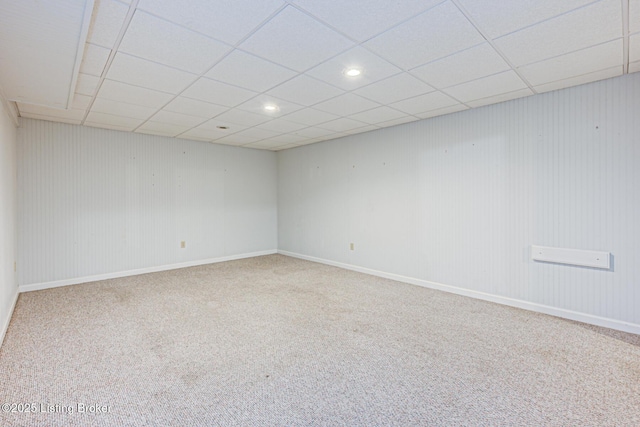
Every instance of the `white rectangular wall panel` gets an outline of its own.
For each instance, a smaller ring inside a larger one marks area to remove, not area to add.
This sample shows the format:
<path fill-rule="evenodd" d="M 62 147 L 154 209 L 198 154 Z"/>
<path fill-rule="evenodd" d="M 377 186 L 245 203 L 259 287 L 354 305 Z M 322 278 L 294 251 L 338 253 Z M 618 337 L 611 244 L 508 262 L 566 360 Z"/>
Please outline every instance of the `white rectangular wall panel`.
<path fill-rule="evenodd" d="M 276 153 L 215 144 L 27 119 L 23 119 L 18 130 L 20 243 L 19 262 L 19 284 L 23 286 L 151 268 L 274 250 L 277 246 L 277 164 Z"/>
<path fill-rule="evenodd" d="M 482 294 L 640 325 L 640 192 L 637 187 L 640 182 L 640 73 L 588 84 L 279 152 L 278 157 L 278 194 L 279 250 L 433 283 L 438 283 Z M 605 249 L 615 255 L 610 269 L 569 268 L 565 265 L 531 260 L 531 245 L 559 248 Z"/>
<path fill-rule="evenodd" d="M 540 261 L 581 266 L 610 269 L 610 252 L 595 251 L 560 248 L 538 246 L 532 245 L 531 250 L 531 255 L 533 260 Z"/>

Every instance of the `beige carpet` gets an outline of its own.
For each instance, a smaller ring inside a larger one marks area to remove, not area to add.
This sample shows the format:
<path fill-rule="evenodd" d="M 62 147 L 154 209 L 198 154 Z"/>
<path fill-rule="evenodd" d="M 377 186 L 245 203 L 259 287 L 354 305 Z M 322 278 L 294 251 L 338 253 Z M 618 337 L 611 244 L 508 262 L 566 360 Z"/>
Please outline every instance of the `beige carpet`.
<path fill-rule="evenodd" d="M 640 426 L 640 337 L 590 326 L 273 254 L 263 257 L 21 294 L 0 355 L 0 402 L 44 412 L 28 413 L 0 412 L 0 426 L 350 426 L 485 425 Z M 87 413 L 98 405 L 108 413 Z"/>

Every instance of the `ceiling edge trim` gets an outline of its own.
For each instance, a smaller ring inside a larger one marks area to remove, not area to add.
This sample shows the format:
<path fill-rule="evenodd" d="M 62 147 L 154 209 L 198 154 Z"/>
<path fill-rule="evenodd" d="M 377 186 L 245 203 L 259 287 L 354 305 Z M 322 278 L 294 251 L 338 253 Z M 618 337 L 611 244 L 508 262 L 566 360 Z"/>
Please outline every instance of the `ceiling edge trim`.
<path fill-rule="evenodd" d="M 78 77 L 83 58 L 85 45 L 88 35 L 94 8 L 94 0 L 86 0 L 85 5 L 81 30 L 76 52 L 75 62 L 66 105 L 66 109 L 70 109 L 72 105 L 73 101 Z"/>

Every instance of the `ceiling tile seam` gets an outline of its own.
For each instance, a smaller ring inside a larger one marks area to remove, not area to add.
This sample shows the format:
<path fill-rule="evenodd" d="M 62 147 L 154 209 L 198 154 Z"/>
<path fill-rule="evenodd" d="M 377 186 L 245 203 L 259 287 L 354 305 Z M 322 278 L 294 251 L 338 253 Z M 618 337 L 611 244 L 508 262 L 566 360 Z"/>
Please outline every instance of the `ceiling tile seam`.
<path fill-rule="evenodd" d="M 622 20 L 623 42 L 623 74 L 628 74 L 629 66 L 629 41 L 630 37 L 629 32 L 629 0 L 621 0 L 622 10 Z"/>
<path fill-rule="evenodd" d="M 471 16 L 469 12 L 460 4 L 460 0 L 450 0 L 460 11 L 481 35 L 490 45 L 494 50 L 511 68 L 533 93 L 537 93 L 533 86 L 521 73 L 502 51 L 496 46 L 493 40 L 489 36 L 479 25 Z"/>
<path fill-rule="evenodd" d="M 74 66 L 71 77 L 70 87 L 67 95 L 66 110 L 70 109 L 73 103 L 76 85 L 79 77 L 79 73 L 84 55 L 85 46 L 89 31 L 94 5 L 94 0 L 86 0 L 84 7 L 83 17 L 83 21 L 80 32 L 80 36 L 76 48 L 76 56 Z"/>
<path fill-rule="evenodd" d="M 136 10 L 139 0 L 132 0 L 128 11 L 119 33 L 113 46 L 110 48 L 111 50 L 102 74 L 99 78 L 99 81 L 91 100 L 87 108 L 84 116 L 80 124 L 85 124 L 86 119 L 90 112 L 97 97 L 97 95 L 104 81 L 120 45 L 127 31 Z"/>
<path fill-rule="evenodd" d="M 223 43 L 227 46 L 230 46 L 230 49 L 216 61 L 207 69 L 206 69 L 199 75 L 181 91 L 176 94 L 157 110 L 154 115 L 159 112 L 170 103 L 180 96 L 192 86 L 201 78 L 206 78 L 213 81 L 218 81 L 207 77 L 206 76 L 211 70 L 226 58 L 245 41 L 258 31 L 271 20 L 280 13 L 287 7 L 287 3 L 285 3 L 272 13 L 261 22 L 251 31 L 250 31 L 233 45 L 229 45 L 228 43 Z M 254 96 L 228 109 L 234 108 L 243 103 L 254 99 L 263 93 L 262 91 Z M 224 83 L 228 85 L 240 88 L 239 86 L 231 85 L 228 83 Z M 145 120 L 138 128 L 146 123 Z M 221 113 L 211 118 L 212 119 L 223 113 Z M 184 132 L 187 132 L 196 127 L 194 127 Z M 138 0 L 135 0 L 137 5 Z M 246 90 L 246 88 L 241 88 Z"/>
<path fill-rule="evenodd" d="M 297 10 L 303 14 L 314 20 L 323 26 L 344 37 L 356 45 L 358 45 L 360 42 L 347 34 L 343 33 L 342 31 L 328 23 L 323 20 L 295 3 L 287 2 L 289 6 Z"/>
<path fill-rule="evenodd" d="M 566 11 L 561 13 L 539 21 L 525 26 L 495 37 L 495 40 L 512 35 L 513 34 L 530 28 L 566 15 L 570 14 L 574 12 L 591 6 L 605 0 L 595 0 L 591 2 Z M 457 4 L 458 0 L 451 0 Z"/>
<path fill-rule="evenodd" d="M 550 60 L 563 57 L 564 56 L 576 53 L 596 47 L 601 46 L 614 41 L 619 40 L 624 38 L 622 37 L 618 37 L 611 39 L 598 43 L 582 48 L 567 52 L 566 52 L 539 60 L 524 64 L 517 67 L 519 69 L 526 67 L 544 62 Z"/>
<path fill-rule="evenodd" d="M 344 33 L 323 20 L 296 3 L 287 2 L 293 7 L 325 26 L 329 28 L 359 45 L 363 44 L 413 19 L 447 2 L 449 0 L 443 0 L 435 4 L 398 22 L 392 26 L 361 41 L 359 41 Z"/>

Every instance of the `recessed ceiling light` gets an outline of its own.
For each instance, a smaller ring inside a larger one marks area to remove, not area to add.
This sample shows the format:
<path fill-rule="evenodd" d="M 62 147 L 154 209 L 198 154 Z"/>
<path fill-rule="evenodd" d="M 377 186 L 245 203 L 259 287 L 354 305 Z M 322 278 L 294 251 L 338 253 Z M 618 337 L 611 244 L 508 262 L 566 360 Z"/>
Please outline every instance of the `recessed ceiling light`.
<path fill-rule="evenodd" d="M 217 126 L 218 129 L 225 130 L 229 129 L 228 126 Z"/>
<path fill-rule="evenodd" d="M 263 106 L 264 110 L 268 112 L 275 112 L 279 110 L 279 108 L 277 105 L 273 104 L 268 104 Z"/>
<path fill-rule="evenodd" d="M 349 68 L 344 71 L 344 74 L 348 76 L 349 77 L 354 77 L 359 76 L 362 72 L 362 70 L 357 68 Z"/>

